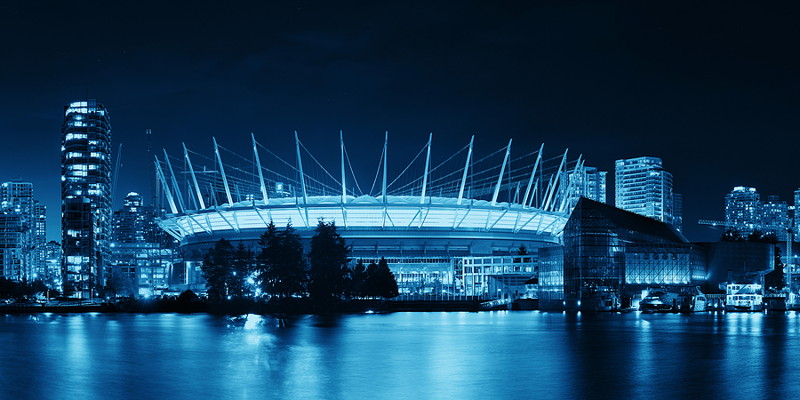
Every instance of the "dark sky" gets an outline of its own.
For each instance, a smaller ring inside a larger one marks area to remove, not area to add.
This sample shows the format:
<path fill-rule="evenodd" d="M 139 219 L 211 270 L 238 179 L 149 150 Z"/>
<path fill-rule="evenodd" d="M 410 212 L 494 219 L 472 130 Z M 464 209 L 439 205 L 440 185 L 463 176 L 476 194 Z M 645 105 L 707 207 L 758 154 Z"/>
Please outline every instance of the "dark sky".
<path fill-rule="evenodd" d="M 210 152 L 212 135 L 224 146 L 247 153 L 250 132 L 291 159 L 291 131 L 298 130 L 304 142 L 324 160 L 336 158 L 325 150 L 336 145 L 340 128 L 351 147 L 373 166 L 379 154 L 383 132 L 389 130 L 395 160 L 417 150 L 433 131 L 435 151 L 450 155 L 476 134 L 476 144 L 485 154 L 502 146 L 512 137 L 517 151 L 534 151 L 542 141 L 552 156 L 569 146 L 571 155 L 584 154 L 588 164 L 610 171 L 609 184 L 613 186 L 613 160 L 644 155 L 663 157 L 665 168 L 674 174 L 676 191 L 684 194 L 684 229 L 691 240 L 712 239 L 717 233 L 695 224 L 698 218 L 722 219 L 724 195 L 735 185 L 757 186 L 761 195 L 776 194 L 787 200 L 800 184 L 797 173 L 800 72 L 798 6 L 761 5 L 754 2 L 716 2 L 709 4 L 651 2 L 608 4 L 561 2 L 363 2 L 359 4 L 332 2 L 193 2 L 185 4 L 130 2 L 59 2 L 5 1 L 0 6 L 0 35 L 2 39 L 0 107 L 0 180 L 20 179 L 34 181 L 36 193 L 49 207 L 49 239 L 59 239 L 60 131 L 64 104 L 87 97 L 96 98 L 110 109 L 115 145 L 125 143 L 118 193 L 150 193 L 143 133 L 148 127 L 154 131 L 154 147 L 179 155 L 181 140 L 196 151 Z"/>

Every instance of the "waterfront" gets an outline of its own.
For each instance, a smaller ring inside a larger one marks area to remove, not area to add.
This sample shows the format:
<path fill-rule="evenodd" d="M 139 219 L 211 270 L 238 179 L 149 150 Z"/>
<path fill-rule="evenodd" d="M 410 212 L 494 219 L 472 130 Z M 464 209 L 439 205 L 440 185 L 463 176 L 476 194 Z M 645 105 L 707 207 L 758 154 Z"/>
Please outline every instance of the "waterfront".
<path fill-rule="evenodd" d="M 792 361 L 800 358 L 800 316 L 793 312 L 782 314 L 743 313 L 655 314 L 576 314 L 529 312 L 488 312 L 480 313 L 406 313 L 297 317 L 281 328 L 275 319 L 253 315 L 237 319 L 198 314 L 51 314 L 0 316 L 0 345 L 3 362 L 0 368 L 0 398 L 28 399 L 109 398 L 238 399 L 475 398 L 680 398 L 692 397 L 745 398 L 796 397 L 800 392 L 800 373 Z"/>

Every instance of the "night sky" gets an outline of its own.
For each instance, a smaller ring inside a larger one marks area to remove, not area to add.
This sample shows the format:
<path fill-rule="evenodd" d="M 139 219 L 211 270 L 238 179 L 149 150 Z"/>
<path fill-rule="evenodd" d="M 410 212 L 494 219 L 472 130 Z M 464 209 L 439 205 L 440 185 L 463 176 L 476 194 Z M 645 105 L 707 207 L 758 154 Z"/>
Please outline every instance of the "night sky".
<path fill-rule="evenodd" d="M 144 130 L 153 129 L 153 148 L 179 156 L 181 140 L 195 151 L 210 153 L 212 135 L 224 146 L 249 154 L 249 133 L 253 131 L 260 142 L 292 159 L 291 134 L 296 129 L 309 148 L 336 170 L 338 131 L 342 130 L 353 154 L 372 176 L 386 129 L 390 132 L 390 158 L 401 168 L 433 131 L 434 154 L 442 159 L 464 146 L 475 133 L 477 152 L 487 154 L 514 138 L 514 151 L 532 152 L 542 142 L 551 157 L 569 147 L 573 156 L 583 153 L 587 164 L 609 171 L 609 188 L 613 187 L 613 160 L 646 155 L 661 157 L 674 176 L 676 192 L 684 194 L 684 230 L 690 240 L 713 240 L 719 233 L 696 224 L 697 218 L 723 219 L 724 196 L 734 185 L 756 186 L 764 198 L 773 193 L 787 200 L 800 183 L 797 171 L 800 77 L 798 6 L 767 6 L 749 2 L 718 2 L 713 5 L 621 2 L 615 5 L 570 2 L 470 3 L 390 2 L 385 4 L 322 2 L 186 3 L 57 2 L 5 1 L 0 6 L 0 35 L 2 39 L 0 107 L 0 180 L 22 179 L 34 182 L 36 195 L 48 205 L 48 239 L 60 240 L 60 133 L 64 104 L 89 97 L 104 103 L 111 114 L 115 151 L 121 141 L 124 145 L 117 201 L 130 190 L 149 195 L 150 188 Z"/>

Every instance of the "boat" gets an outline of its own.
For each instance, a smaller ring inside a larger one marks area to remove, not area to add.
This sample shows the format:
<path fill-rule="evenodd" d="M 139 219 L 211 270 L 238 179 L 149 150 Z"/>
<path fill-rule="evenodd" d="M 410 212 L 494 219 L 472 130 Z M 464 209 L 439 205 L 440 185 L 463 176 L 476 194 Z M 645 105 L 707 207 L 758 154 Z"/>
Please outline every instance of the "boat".
<path fill-rule="evenodd" d="M 664 288 L 654 288 L 644 291 L 643 298 L 639 303 L 639 310 L 648 313 L 654 313 L 673 312 L 678 311 L 680 303 L 679 294 L 671 292 Z"/>
<path fill-rule="evenodd" d="M 725 307 L 726 311 L 748 312 L 761 311 L 763 307 L 762 285 L 758 284 L 726 284 L 726 303 Z"/>
<path fill-rule="evenodd" d="M 620 300 L 615 290 L 604 286 L 590 288 L 586 293 L 586 296 L 583 301 L 583 304 L 580 308 L 587 311 L 606 312 L 617 311 L 620 307 Z"/>
<path fill-rule="evenodd" d="M 707 311 L 709 302 L 707 296 L 701 291 L 699 287 L 695 287 L 695 293 L 691 297 L 691 312 L 702 312 Z"/>

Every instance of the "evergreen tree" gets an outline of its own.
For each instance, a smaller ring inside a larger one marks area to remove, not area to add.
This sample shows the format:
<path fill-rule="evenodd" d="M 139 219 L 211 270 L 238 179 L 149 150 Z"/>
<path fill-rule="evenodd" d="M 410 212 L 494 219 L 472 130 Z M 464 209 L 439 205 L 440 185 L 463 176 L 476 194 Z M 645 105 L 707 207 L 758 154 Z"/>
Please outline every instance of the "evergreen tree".
<path fill-rule="evenodd" d="M 388 263 L 385 258 L 381 258 L 378 264 L 372 263 L 367 266 L 366 271 L 366 278 L 363 291 L 365 296 L 372 297 L 377 297 L 390 298 L 398 296 L 399 292 L 396 280 L 388 265 Z"/>
<path fill-rule="evenodd" d="M 367 275 L 366 267 L 360 259 L 359 261 L 353 269 L 351 274 L 351 278 L 350 295 L 356 297 L 362 297 L 367 295 L 364 292 L 366 283 Z"/>
<path fill-rule="evenodd" d="M 378 278 L 377 280 L 378 284 L 378 292 L 380 297 L 389 298 L 395 297 L 399 295 L 398 285 L 397 284 L 396 279 L 388 266 L 388 262 L 382 257 L 379 262 L 376 271 Z"/>
<path fill-rule="evenodd" d="M 344 296 L 350 283 L 350 276 L 349 261 L 350 247 L 346 245 L 345 241 L 339 234 L 333 222 L 328 223 L 321 219 L 311 240 L 311 249 L 309 255 L 310 270 L 309 277 L 309 292 L 313 300 L 323 303 L 339 299 Z"/>
<path fill-rule="evenodd" d="M 210 301 L 215 302 L 219 302 L 227 298 L 228 293 L 227 286 L 232 270 L 233 253 L 234 249 L 230 242 L 224 239 L 220 239 L 209 252 L 205 255 L 202 267 L 202 276 L 206 280 L 207 294 Z"/>
<path fill-rule="evenodd" d="M 363 295 L 367 297 L 380 297 L 380 278 L 378 272 L 378 265 L 373 262 L 366 267 L 364 283 L 362 290 Z"/>
<path fill-rule="evenodd" d="M 243 244 L 239 243 L 232 255 L 232 259 L 231 272 L 228 276 L 227 286 L 229 295 L 234 298 L 240 298 L 248 296 L 251 292 L 247 280 L 254 269 L 254 259 L 252 251 L 248 248 L 245 248 Z"/>
<path fill-rule="evenodd" d="M 306 262 L 300 237 L 289 223 L 284 231 L 278 232 L 274 224 L 270 222 L 265 233 L 261 237 L 259 242 L 261 249 L 259 256 L 258 275 L 260 283 L 264 292 L 280 298 L 290 297 L 304 293 L 304 286 L 306 279 Z"/>

